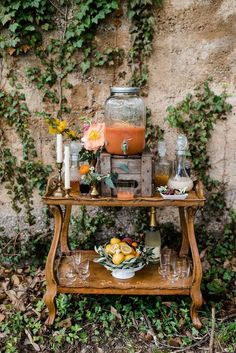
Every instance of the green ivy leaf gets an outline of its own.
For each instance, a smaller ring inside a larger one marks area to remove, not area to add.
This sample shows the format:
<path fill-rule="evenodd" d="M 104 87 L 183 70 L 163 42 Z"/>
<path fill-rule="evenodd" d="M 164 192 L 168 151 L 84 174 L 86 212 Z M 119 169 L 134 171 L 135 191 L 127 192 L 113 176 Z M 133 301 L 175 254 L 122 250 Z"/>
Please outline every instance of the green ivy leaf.
<path fill-rule="evenodd" d="M 20 27 L 21 26 L 17 23 L 14 23 L 9 26 L 9 30 L 14 33 L 15 33 L 16 29 Z"/>
<path fill-rule="evenodd" d="M 85 60 L 87 61 L 83 61 L 80 65 L 80 68 L 83 74 L 84 74 L 89 70 L 91 66 L 91 62 L 89 60 Z"/>

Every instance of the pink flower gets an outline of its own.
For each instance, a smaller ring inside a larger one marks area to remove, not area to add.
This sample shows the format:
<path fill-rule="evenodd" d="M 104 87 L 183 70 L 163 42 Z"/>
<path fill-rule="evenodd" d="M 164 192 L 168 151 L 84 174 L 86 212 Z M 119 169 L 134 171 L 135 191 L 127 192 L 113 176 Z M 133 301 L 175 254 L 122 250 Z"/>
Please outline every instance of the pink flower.
<path fill-rule="evenodd" d="M 89 129 L 90 125 L 89 123 L 85 123 L 84 125 L 83 123 L 83 131 L 84 133 Z"/>
<path fill-rule="evenodd" d="M 103 123 L 92 123 L 88 129 L 84 132 L 83 140 L 85 149 L 86 149 L 90 151 L 96 151 L 101 147 L 104 145 L 104 130 L 105 124 Z"/>

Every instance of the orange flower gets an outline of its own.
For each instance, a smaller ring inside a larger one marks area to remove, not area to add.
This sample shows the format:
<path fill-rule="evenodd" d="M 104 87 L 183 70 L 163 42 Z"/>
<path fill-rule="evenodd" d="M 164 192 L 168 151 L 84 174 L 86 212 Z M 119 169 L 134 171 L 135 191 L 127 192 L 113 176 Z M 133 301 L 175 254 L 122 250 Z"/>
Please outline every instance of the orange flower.
<path fill-rule="evenodd" d="M 101 147 L 104 145 L 104 123 L 93 123 L 95 124 L 91 124 L 87 131 L 85 131 L 83 139 L 85 149 L 91 151 L 96 151 Z"/>
<path fill-rule="evenodd" d="M 91 166 L 84 164 L 86 165 L 81 165 L 80 168 L 80 175 L 85 175 L 89 173 L 90 167 Z"/>

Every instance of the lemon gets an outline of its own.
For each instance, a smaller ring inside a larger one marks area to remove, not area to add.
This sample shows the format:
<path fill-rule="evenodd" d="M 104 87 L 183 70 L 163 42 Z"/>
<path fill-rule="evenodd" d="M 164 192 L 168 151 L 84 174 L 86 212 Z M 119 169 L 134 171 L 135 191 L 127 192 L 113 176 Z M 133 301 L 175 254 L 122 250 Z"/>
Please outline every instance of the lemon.
<path fill-rule="evenodd" d="M 118 265 L 122 263 L 125 259 L 125 257 L 123 253 L 115 253 L 112 258 L 112 262 L 116 265 Z"/>
<path fill-rule="evenodd" d="M 113 254 L 111 250 L 112 246 L 112 244 L 107 244 L 105 247 L 105 253 L 109 254 Z"/>
<path fill-rule="evenodd" d="M 121 252 L 125 255 L 127 255 L 132 253 L 132 248 L 127 244 L 123 245 L 120 246 Z"/>
<path fill-rule="evenodd" d="M 135 258 L 136 257 L 132 254 L 127 254 L 129 255 L 125 255 L 125 261 Z"/>
<path fill-rule="evenodd" d="M 118 244 L 122 241 L 118 238 L 114 237 L 110 239 L 110 244 L 114 245 L 112 244 Z"/>

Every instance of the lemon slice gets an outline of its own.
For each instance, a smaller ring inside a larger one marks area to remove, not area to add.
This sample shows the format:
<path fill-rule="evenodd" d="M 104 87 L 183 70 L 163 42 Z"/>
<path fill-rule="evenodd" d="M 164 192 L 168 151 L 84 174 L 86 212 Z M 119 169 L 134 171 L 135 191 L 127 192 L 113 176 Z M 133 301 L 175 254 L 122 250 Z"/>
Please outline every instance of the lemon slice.
<path fill-rule="evenodd" d="M 107 244 L 110 245 L 109 250 L 111 254 L 120 253 L 121 251 L 119 244 Z"/>
<path fill-rule="evenodd" d="M 132 253 L 132 248 L 127 244 L 123 245 L 123 243 L 120 247 L 121 252 L 125 255 L 128 255 Z"/>
<path fill-rule="evenodd" d="M 129 255 L 125 255 L 125 261 L 135 258 L 136 257 L 132 254 L 127 254 Z"/>

